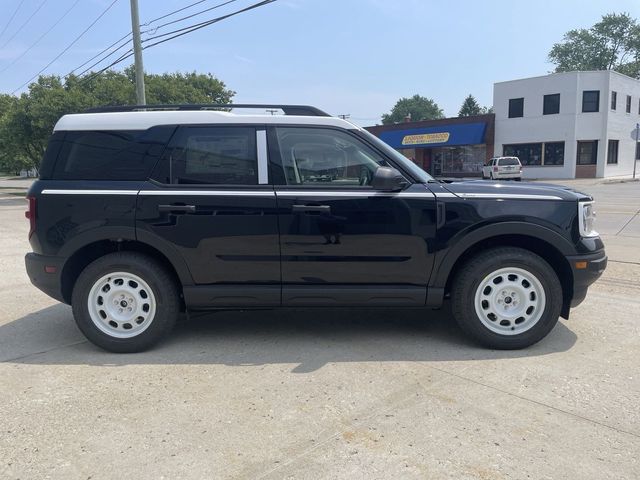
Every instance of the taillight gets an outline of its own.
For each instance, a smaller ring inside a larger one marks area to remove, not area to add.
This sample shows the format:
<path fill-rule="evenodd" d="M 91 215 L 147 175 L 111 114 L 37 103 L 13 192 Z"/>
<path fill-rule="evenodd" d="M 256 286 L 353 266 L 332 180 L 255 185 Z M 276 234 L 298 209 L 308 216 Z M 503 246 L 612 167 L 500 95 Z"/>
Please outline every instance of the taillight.
<path fill-rule="evenodd" d="M 493 169 L 494 172 L 497 172 L 498 171 L 498 167 L 496 166 L 494 166 Z"/>
<path fill-rule="evenodd" d="M 28 208 L 25 212 L 25 217 L 29 220 L 30 224 L 30 228 L 28 238 L 31 238 L 35 230 L 36 212 L 36 197 L 27 197 L 28 204 Z"/>

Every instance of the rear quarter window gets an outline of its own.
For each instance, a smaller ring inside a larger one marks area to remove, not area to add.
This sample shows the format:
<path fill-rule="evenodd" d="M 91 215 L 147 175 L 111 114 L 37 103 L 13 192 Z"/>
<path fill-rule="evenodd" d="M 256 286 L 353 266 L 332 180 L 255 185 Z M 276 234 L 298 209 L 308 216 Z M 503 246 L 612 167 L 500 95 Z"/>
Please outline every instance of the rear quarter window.
<path fill-rule="evenodd" d="M 47 179 L 51 179 L 53 174 L 54 168 L 60 151 L 64 144 L 65 132 L 54 132 L 50 138 L 44 155 L 40 165 L 39 174 L 40 179 L 46 180 Z"/>
<path fill-rule="evenodd" d="M 175 128 L 171 126 L 161 126 L 142 131 L 67 131 L 57 159 L 53 175 L 53 179 L 68 180 L 143 180 L 147 179 L 169 140 Z"/>

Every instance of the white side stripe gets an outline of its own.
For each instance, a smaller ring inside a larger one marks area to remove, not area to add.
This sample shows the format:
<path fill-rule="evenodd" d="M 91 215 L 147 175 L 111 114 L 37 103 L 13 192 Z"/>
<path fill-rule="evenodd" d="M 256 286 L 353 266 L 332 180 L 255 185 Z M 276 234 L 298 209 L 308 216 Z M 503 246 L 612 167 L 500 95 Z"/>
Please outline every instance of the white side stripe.
<path fill-rule="evenodd" d="M 118 190 L 98 189 L 94 190 L 84 189 L 75 190 L 67 189 L 44 189 L 41 193 L 47 195 L 133 195 L 160 196 L 223 196 L 268 197 L 278 196 L 285 197 L 391 197 L 432 199 L 434 195 L 439 198 L 454 198 L 499 199 L 562 200 L 560 196 L 546 195 L 523 194 L 461 193 L 457 194 L 440 192 L 434 194 L 430 192 L 388 192 L 366 191 L 349 191 L 303 190 L 299 191 L 287 190 L 274 192 L 270 190 L 160 190 Z"/>
<path fill-rule="evenodd" d="M 275 192 L 269 190 L 254 191 L 217 190 L 141 190 L 139 195 L 158 196 L 238 196 L 269 197 L 275 196 Z"/>
<path fill-rule="evenodd" d="M 45 189 L 40 193 L 45 194 L 70 195 L 137 195 L 139 190 L 93 190 L 85 189 L 81 190 L 61 189 Z"/>
<path fill-rule="evenodd" d="M 459 193 L 458 196 L 464 198 L 475 198 L 498 199 L 522 199 L 545 200 L 562 200 L 562 198 L 557 196 L 549 195 L 523 194 L 510 194 L 480 193 Z"/>
<path fill-rule="evenodd" d="M 456 196 L 455 194 L 451 193 L 442 192 L 438 192 L 434 194 L 436 195 L 435 196 L 439 198 L 455 198 Z"/>
<path fill-rule="evenodd" d="M 283 197 L 312 197 L 316 196 L 329 197 L 404 197 L 425 198 L 429 198 L 433 199 L 433 194 L 429 192 L 392 192 L 366 191 L 325 191 L 317 190 L 318 191 L 309 190 L 297 191 L 287 190 L 277 191 L 277 195 Z"/>

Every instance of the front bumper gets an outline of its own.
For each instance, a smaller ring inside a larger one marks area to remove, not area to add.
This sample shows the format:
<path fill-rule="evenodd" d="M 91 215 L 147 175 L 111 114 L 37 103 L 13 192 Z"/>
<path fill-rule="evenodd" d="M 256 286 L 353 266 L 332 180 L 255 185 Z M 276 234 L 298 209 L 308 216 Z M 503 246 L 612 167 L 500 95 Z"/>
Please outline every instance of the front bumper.
<path fill-rule="evenodd" d="M 570 256 L 566 257 L 571 267 L 573 275 L 573 294 L 570 306 L 573 307 L 577 306 L 583 301 L 586 296 L 589 286 L 595 282 L 602 274 L 606 268 L 607 264 L 607 258 L 604 249 L 594 253 L 581 255 Z"/>
<path fill-rule="evenodd" d="M 41 255 L 34 253 L 28 253 L 25 257 L 25 262 L 26 270 L 32 284 L 51 297 L 61 302 L 66 303 L 62 295 L 61 282 L 61 274 L 65 259 L 57 257 Z"/>

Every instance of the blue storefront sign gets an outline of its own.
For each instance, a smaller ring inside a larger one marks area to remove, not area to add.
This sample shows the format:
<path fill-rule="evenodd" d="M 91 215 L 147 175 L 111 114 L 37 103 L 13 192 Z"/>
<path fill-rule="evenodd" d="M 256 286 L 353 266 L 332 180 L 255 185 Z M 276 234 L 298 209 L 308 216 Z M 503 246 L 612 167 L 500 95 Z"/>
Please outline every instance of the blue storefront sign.
<path fill-rule="evenodd" d="M 467 124 L 456 124 L 444 126 L 414 128 L 381 132 L 379 138 L 392 147 L 396 149 L 413 148 L 426 148 L 446 146 L 469 145 L 474 145 L 483 144 L 485 140 L 486 123 L 471 123 Z"/>

